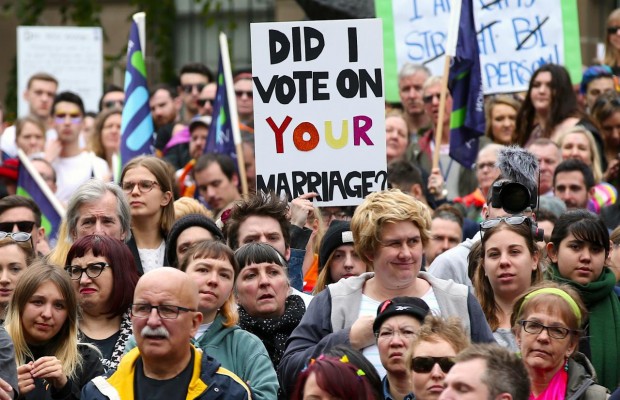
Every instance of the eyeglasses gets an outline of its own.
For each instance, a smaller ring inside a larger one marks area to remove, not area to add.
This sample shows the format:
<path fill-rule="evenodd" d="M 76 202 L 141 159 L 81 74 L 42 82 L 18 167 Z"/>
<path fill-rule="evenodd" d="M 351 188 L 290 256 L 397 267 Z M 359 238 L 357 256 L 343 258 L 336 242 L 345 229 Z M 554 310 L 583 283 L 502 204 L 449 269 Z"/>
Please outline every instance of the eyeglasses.
<path fill-rule="evenodd" d="M 214 101 L 214 99 L 199 99 L 198 98 L 197 103 L 200 107 L 204 107 L 207 103 L 212 105 Z"/>
<path fill-rule="evenodd" d="M 253 92 L 251 91 L 249 91 L 235 90 L 235 93 L 236 97 L 241 97 L 244 95 L 245 95 L 249 98 L 253 98 Z"/>
<path fill-rule="evenodd" d="M 485 230 L 492 228 L 496 226 L 503 221 L 510 225 L 519 225 L 523 223 L 530 225 L 531 221 L 528 216 L 515 216 L 495 218 L 489 219 L 484 221 L 480 223 L 480 229 Z"/>
<path fill-rule="evenodd" d="M 157 309 L 158 316 L 162 319 L 174 319 L 178 318 L 179 312 L 193 312 L 197 310 L 179 306 L 169 305 L 162 305 L 156 306 L 144 303 L 139 303 L 137 304 L 131 304 L 131 313 L 133 317 L 140 318 L 147 318 L 150 316 L 152 309 Z"/>
<path fill-rule="evenodd" d="M 416 336 L 416 332 L 412 330 L 395 330 L 385 329 L 380 331 L 376 333 L 377 340 L 382 341 L 388 341 L 393 339 L 397 334 L 401 339 L 411 340 Z"/>
<path fill-rule="evenodd" d="M 118 106 L 119 108 L 123 108 L 123 107 L 125 103 L 123 100 L 111 100 L 103 103 L 103 105 L 105 109 L 109 109 L 114 108 Z"/>
<path fill-rule="evenodd" d="M 184 92 L 188 94 L 192 92 L 194 88 L 199 92 L 201 92 L 204 88 L 207 85 L 205 84 L 202 83 L 198 84 L 186 84 L 181 86 Z"/>
<path fill-rule="evenodd" d="M 80 280 L 84 272 L 89 278 L 94 279 L 99 277 L 103 271 L 105 267 L 109 267 L 109 264 L 105 262 L 98 262 L 94 263 L 90 263 L 84 268 L 80 266 L 73 266 L 69 265 L 64 268 L 69 275 L 72 280 Z"/>
<path fill-rule="evenodd" d="M 440 94 L 438 93 L 434 94 L 433 94 L 425 96 L 422 98 L 424 103 L 427 104 L 431 104 L 434 98 L 440 99 Z"/>
<path fill-rule="evenodd" d="M 141 193 L 146 193 L 151 191 L 155 185 L 159 185 L 158 182 L 149 180 L 141 180 L 137 182 L 123 182 L 121 186 L 123 191 L 126 193 L 130 193 L 133 192 L 135 186 L 137 185 Z"/>
<path fill-rule="evenodd" d="M 55 123 L 60 124 L 64 123 L 68 117 L 71 123 L 74 124 L 79 124 L 82 120 L 82 115 L 79 113 L 57 113 L 54 115 Z"/>
<path fill-rule="evenodd" d="M 607 27 L 607 33 L 610 34 L 614 34 L 618 32 L 619 29 L 620 31 L 620 26 L 609 26 L 611 27 Z"/>
<path fill-rule="evenodd" d="M 564 327 L 554 326 L 547 326 L 535 321 L 521 320 L 519 322 L 523 328 L 525 332 L 532 334 L 540 334 L 545 328 L 550 337 L 556 339 L 564 339 L 572 331 L 569 329 Z"/>
<path fill-rule="evenodd" d="M 486 168 L 492 169 L 496 168 L 496 163 L 494 162 L 486 162 L 488 163 L 484 163 L 476 164 L 475 166 L 477 170 L 481 171 L 485 169 Z"/>
<path fill-rule="evenodd" d="M 429 357 L 417 357 L 413 358 L 411 366 L 413 371 L 417 373 L 430 373 L 432 370 L 435 364 L 438 364 L 444 373 L 448 373 L 455 363 L 454 357 Z"/>
<path fill-rule="evenodd" d="M 34 221 L 9 221 L 0 223 L 0 232 L 12 232 L 14 227 L 17 226 L 19 232 L 30 232 L 33 230 L 35 223 Z"/>

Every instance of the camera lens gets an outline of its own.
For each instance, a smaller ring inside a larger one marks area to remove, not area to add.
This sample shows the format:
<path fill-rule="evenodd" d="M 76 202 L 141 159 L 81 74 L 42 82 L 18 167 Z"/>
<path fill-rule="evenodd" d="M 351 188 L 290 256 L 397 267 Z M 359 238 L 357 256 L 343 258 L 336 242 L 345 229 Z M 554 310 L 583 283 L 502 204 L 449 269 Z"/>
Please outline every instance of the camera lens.
<path fill-rule="evenodd" d="M 518 214 L 522 212 L 530 206 L 530 194 L 528 189 L 522 184 L 514 182 L 503 184 L 499 197 L 503 209 L 510 214 Z"/>

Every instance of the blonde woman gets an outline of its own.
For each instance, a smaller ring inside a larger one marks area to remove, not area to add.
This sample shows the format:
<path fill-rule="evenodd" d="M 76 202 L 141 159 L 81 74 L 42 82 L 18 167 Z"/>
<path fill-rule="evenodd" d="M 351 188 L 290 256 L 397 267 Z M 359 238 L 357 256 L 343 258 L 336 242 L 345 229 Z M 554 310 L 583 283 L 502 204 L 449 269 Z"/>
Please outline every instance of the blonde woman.
<path fill-rule="evenodd" d="M 35 264 L 26 270 L 19 280 L 7 313 L 6 328 L 14 343 L 20 395 L 20 399 L 44 400 L 51 399 L 79 399 L 82 387 L 93 378 L 104 373 L 98 351 L 89 345 L 78 343 L 78 305 L 77 298 L 68 275 L 57 266 L 46 264 Z"/>

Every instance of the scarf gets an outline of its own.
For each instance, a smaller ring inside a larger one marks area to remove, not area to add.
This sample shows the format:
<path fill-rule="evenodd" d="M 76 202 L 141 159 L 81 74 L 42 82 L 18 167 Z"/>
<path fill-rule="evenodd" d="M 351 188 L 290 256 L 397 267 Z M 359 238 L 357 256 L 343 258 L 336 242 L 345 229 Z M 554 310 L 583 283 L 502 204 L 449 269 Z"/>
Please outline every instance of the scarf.
<path fill-rule="evenodd" d="M 276 371 L 284 352 L 286 342 L 292 332 L 298 325 L 305 312 L 305 305 L 302 298 L 297 295 L 289 295 L 285 301 L 285 309 L 284 313 L 281 317 L 273 318 L 263 318 L 250 316 L 240 304 L 238 309 L 239 315 L 239 327 L 254 334 L 262 340 L 267 350 Z"/>
<path fill-rule="evenodd" d="M 564 368 L 560 368 L 560 369 L 554 376 L 545 390 L 536 397 L 533 393 L 530 393 L 529 400 L 556 400 L 565 398 L 568 381 L 568 375 Z"/>
<path fill-rule="evenodd" d="M 551 264 L 548 270 L 552 281 L 568 284 L 579 291 L 588 310 L 589 316 L 588 334 L 591 352 L 591 360 L 597 375 L 598 383 L 612 391 L 618 386 L 620 374 L 620 302 L 614 290 L 616 282 L 615 275 L 606 266 L 598 279 L 585 285 L 580 284 L 562 277 L 556 264 Z"/>

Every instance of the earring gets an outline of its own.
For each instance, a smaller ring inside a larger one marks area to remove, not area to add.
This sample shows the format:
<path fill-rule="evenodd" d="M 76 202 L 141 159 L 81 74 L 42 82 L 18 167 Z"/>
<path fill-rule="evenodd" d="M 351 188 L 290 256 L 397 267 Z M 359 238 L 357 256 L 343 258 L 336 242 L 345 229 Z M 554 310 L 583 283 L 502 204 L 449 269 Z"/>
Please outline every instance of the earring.
<path fill-rule="evenodd" d="M 568 361 L 569 357 L 567 356 L 565 360 L 564 371 L 567 372 L 568 372 Z"/>

